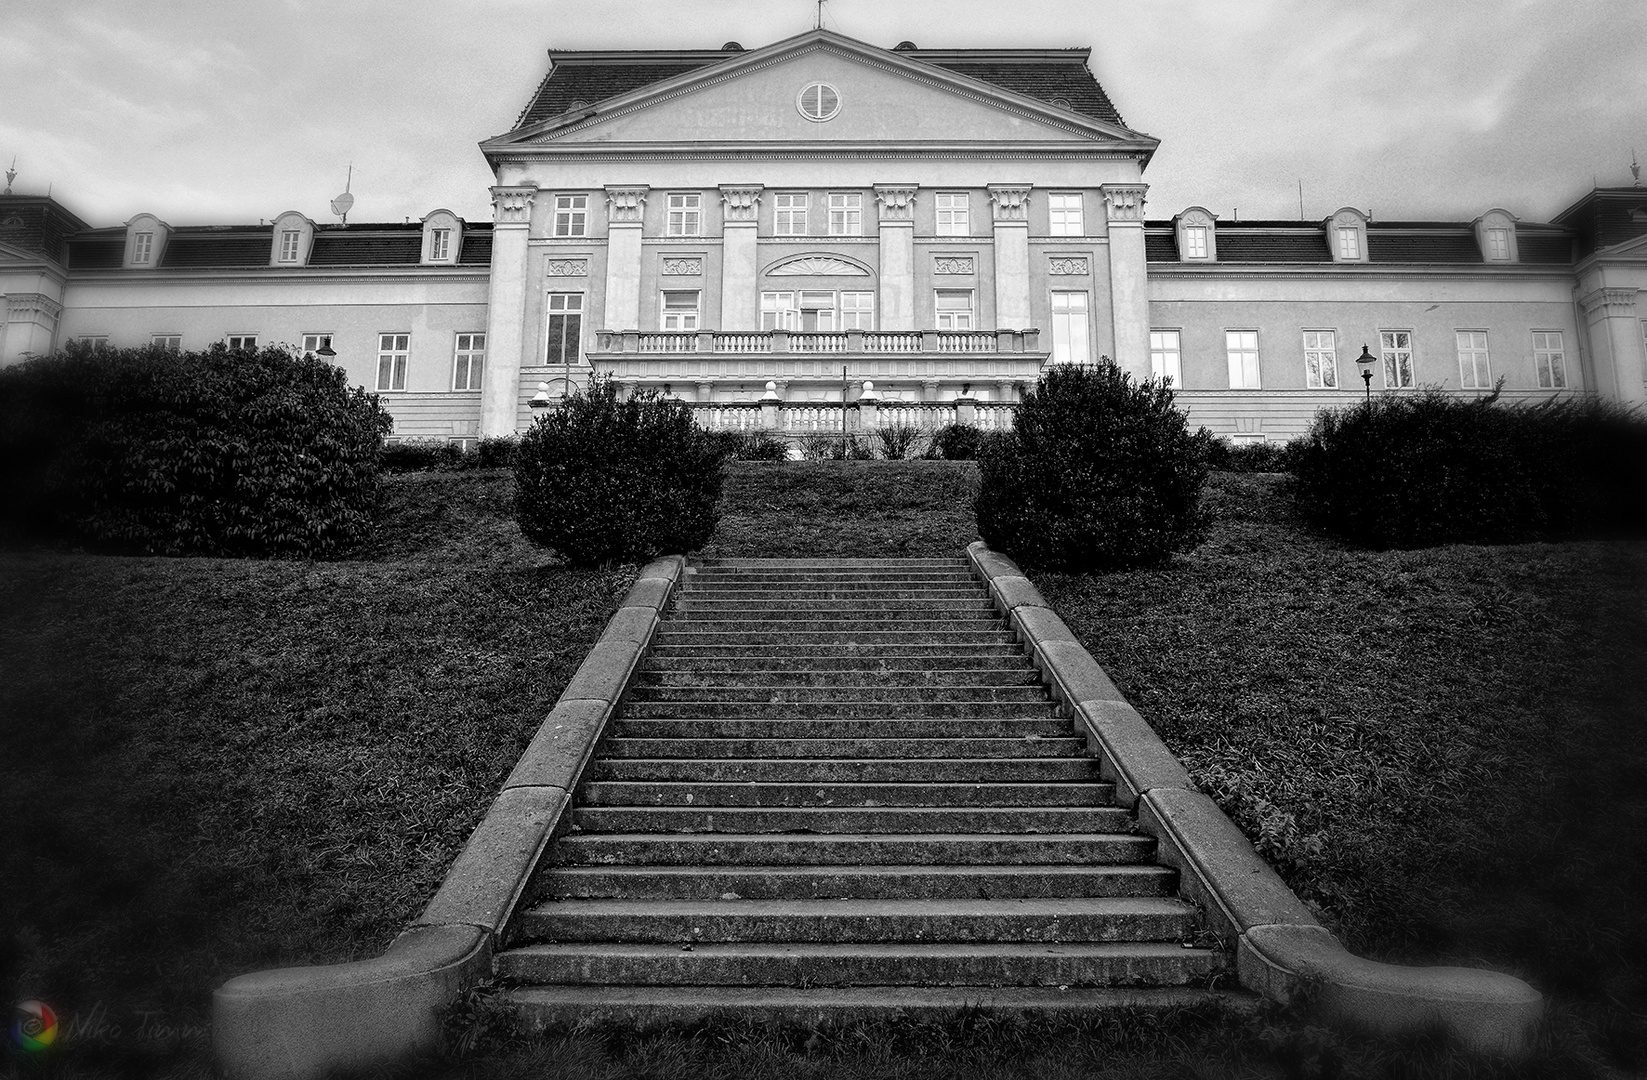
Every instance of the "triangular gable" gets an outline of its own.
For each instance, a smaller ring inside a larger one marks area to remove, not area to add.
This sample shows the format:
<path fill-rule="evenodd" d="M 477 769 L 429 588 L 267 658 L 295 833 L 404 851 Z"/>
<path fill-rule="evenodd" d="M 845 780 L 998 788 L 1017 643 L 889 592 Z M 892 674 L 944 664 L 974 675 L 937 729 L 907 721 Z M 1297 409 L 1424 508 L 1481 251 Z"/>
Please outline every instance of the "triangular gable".
<path fill-rule="evenodd" d="M 26 250 L 0 240 L 0 263 L 16 263 L 21 262 L 38 263 L 53 261 L 38 253 Z"/>
<path fill-rule="evenodd" d="M 1647 261 L 1647 235 L 1643 235 L 1597 251 L 1595 255 L 1608 260 Z"/>
<path fill-rule="evenodd" d="M 581 144 L 624 145 L 817 142 L 935 144 L 992 141 L 1085 144 L 1102 143 L 1150 155 L 1158 141 L 1120 126 L 1053 106 L 1046 102 L 823 30 L 815 30 L 761 49 L 668 79 L 482 143 L 486 152 Z M 800 89 L 812 81 L 831 82 L 843 96 L 840 114 L 827 122 L 808 121 L 794 104 Z"/>

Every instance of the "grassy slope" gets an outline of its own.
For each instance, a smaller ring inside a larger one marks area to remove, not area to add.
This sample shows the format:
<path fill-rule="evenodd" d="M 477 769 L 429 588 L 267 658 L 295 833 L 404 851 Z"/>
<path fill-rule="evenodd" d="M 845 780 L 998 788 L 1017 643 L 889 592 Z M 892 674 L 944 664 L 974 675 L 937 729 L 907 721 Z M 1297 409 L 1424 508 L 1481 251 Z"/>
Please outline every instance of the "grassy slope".
<path fill-rule="evenodd" d="M 377 953 L 420 910 L 540 720 L 615 607 L 633 572 L 569 572 L 526 544 L 509 518 L 507 474 L 408 475 L 390 481 L 380 546 L 359 560 L 327 564 L 6 554 L 0 561 L 0 814 L 9 834 L 0 875 L 0 995 L 41 997 L 69 1015 L 122 1025 L 123 1039 L 78 1041 L 78 1056 L 122 1074 L 151 1067 L 203 1068 L 209 991 L 239 971 Z M 135 1037 L 144 1009 L 159 1012 L 181 1037 Z"/>

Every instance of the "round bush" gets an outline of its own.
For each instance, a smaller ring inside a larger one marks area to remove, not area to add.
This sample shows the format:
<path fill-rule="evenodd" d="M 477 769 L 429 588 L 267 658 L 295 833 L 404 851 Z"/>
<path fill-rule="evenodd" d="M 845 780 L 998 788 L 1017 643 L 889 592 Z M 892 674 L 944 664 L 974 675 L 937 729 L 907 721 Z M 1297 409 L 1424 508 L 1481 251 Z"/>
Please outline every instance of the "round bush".
<path fill-rule="evenodd" d="M 1027 567 L 1079 572 L 1160 563 L 1197 541 L 1205 525 L 1199 506 L 1210 437 L 1204 430 L 1191 433 L 1170 389 L 1154 379 L 1139 383 L 1113 365 L 1049 368 L 1017 409 L 1013 434 L 980 442 L 981 487 L 975 503 L 980 537 Z"/>
<path fill-rule="evenodd" d="M 277 347 L 232 352 L 220 344 L 203 353 L 176 353 L 156 347 L 94 351 L 75 342 L 62 352 L 0 371 L 0 498 L 7 530 L 24 536 L 69 540 L 102 551 L 173 555 L 328 557 L 347 552 L 369 536 L 378 495 L 378 456 L 392 422 L 375 397 L 349 385 L 342 369 Z"/>
<path fill-rule="evenodd" d="M 522 438 L 515 454 L 515 517 L 526 537 L 559 553 L 575 566 L 642 562 L 664 553 L 684 553 L 700 547 L 714 531 L 723 479 L 723 448 L 694 424 L 690 406 L 646 390 L 621 401 L 616 383 L 598 377 L 586 392 L 574 393 L 562 406 L 541 416 Z"/>

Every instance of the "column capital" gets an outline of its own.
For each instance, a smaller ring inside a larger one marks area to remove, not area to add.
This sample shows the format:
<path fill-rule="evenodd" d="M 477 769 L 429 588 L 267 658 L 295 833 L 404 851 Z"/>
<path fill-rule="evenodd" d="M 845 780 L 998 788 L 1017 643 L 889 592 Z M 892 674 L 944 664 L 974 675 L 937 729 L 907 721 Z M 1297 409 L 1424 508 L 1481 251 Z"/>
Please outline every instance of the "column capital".
<path fill-rule="evenodd" d="M 764 189 L 763 185 L 721 185 L 720 190 L 723 202 L 725 224 L 748 223 L 754 224 L 758 219 L 758 205 Z"/>
<path fill-rule="evenodd" d="M 530 221 L 532 206 L 539 188 L 535 185 L 517 185 L 513 186 L 496 186 L 491 189 L 492 201 L 494 212 L 494 223 L 498 225 L 527 225 Z"/>
<path fill-rule="evenodd" d="M 997 224 L 1027 222 L 1027 214 L 1032 186 L 1025 184 L 989 184 L 988 188 L 993 207 L 994 222 Z"/>
<path fill-rule="evenodd" d="M 619 186 L 607 186 L 605 190 L 607 195 L 609 224 L 640 224 L 643 219 L 644 206 L 650 189 L 648 185 L 623 185 Z"/>
<path fill-rule="evenodd" d="M 893 222 L 913 222 L 913 212 L 918 189 L 918 184 L 875 184 L 874 188 L 879 208 L 879 221 L 883 224 Z"/>
<path fill-rule="evenodd" d="M 1141 184 L 1109 184 L 1101 185 L 1101 191 L 1105 200 L 1108 222 L 1131 222 L 1142 223 L 1144 219 L 1145 194 L 1149 185 Z"/>
<path fill-rule="evenodd" d="M 9 293 L 4 296 L 6 320 L 14 322 L 29 321 L 41 315 L 54 320 L 61 314 L 62 306 L 58 301 L 42 293 Z"/>
<path fill-rule="evenodd" d="M 1599 312 L 1601 317 L 1633 315 L 1637 307 L 1639 291 L 1632 288 L 1600 288 L 1578 299 L 1580 304 L 1587 315 L 1595 316 Z"/>

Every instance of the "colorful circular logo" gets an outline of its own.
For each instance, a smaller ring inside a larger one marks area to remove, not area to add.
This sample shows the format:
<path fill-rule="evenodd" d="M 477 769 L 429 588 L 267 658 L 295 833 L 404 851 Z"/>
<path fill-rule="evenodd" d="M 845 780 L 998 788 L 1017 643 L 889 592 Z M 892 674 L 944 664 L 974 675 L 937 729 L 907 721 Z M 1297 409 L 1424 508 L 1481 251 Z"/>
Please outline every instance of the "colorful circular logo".
<path fill-rule="evenodd" d="M 14 1042 L 25 1051 L 41 1051 L 53 1044 L 58 1034 L 58 1023 L 56 1015 L 50 1007 L 40 1001 L 26 1001 L 16 1006 L 11 1032 Z"/>

